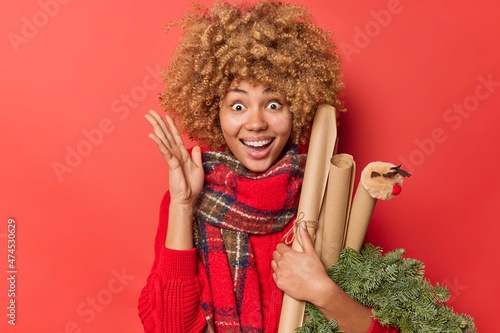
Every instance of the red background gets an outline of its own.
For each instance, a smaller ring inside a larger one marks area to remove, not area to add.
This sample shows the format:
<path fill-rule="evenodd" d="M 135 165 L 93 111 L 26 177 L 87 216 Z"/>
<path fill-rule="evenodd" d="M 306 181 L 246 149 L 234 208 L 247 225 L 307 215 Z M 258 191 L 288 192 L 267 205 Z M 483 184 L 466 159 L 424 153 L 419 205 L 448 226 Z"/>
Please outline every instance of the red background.
<path fill-rule="evenodd" d="M 143 1 L 139 2 L 27 0 L 9 3 L 0 13 L 1 78 L 0 205 L 2 223 L 0 231 L 0 272 L 7 277 L 7 219 L 16 218 L 16 269 L 16 327 L 7 324 L 8 280 L 0 281 L 1 332 L 141 332 L 136 306 L 137 298 L 151 267 L 160 201 L 167 187 L 167 169 L 153 142 L 147 136 L 151 129 L 143 116 L 150 108 L 158 109 L 157 93 L 161 90 L 155 68 L 166 66 L 180 31 L 163 34 L 162 29 L 170 21 L 180 17 L 189 8 L 188 1 Z M 499 182 L 497 159 L 500 89 L 498 5 L 491 1 L 378 0 L 361 2 L 298 0 L 310 9 L 320 27 L 331 30 L 340 48 L 346 85 L 345 100 L 349 111 L 341 119 L 339 152 L 354 154 L 359 170 L 371 160 L 404 162 L 403 167 L 414 175 L 404 183 L 402 195 L 393 201 L 378 203 L 369 231 L 372 242 L 390 250 L 401 246 L 407 250 L 407 255 L 424 261 L 429 280 L 449 284 L 453 309 L 473 315 L 480 332 L 494 332 L 495 308 L 500 291 L 493 269 L 497 262 Z"/>

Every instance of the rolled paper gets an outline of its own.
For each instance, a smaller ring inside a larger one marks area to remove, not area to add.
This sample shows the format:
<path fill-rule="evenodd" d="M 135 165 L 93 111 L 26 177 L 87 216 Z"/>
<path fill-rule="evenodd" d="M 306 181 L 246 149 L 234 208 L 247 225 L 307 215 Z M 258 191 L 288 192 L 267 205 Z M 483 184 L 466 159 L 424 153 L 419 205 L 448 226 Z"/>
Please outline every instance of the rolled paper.
<path fill-rule="evenodd" d="M 309 146 L 308 156 L 305 168 L 304 177 L 298 209 L 298 213 L 303 215 L 303 221 L 318 221 L 320 211 L 324 196 L 329 170 L 330 160 L 333 154 L 337 135 L 336 120 L 336 113 L 335 108 L 329 105 L 322 104 L 318 108 L 314 118 Z M 305 302 L 297 300 L 285 294 L 283 298 L 283 302 L 278 333 L 293 333 L 295 329 L 303 324 L 305 306 Z M 303 251 L 298 239 L 299 235 L 296 234 L 291 248 L 298 251 Z M 315 235 L 315 228 L 308 228 L 309 233 L 314 243 Z"/>
<path fill-rule="evenodd" d="M 344 241 L 345 229 L 350 210 L 355 172 L 355 163 L 352 156 L 348 154 L 337 154 L 332 157 L 330 166 L 326 197 L 324 213 L 325 217 L 320 219 L 320 227 L 322 231 L 321 253 L 320 257 L 326 269 L 329 269 L 333 264 L 337 262 L 340 253 L 344 245 Z"/>
<path fill-rule="evenodd" d="M 316 231 L 314 245 L 315 250 L 319 257 L 321 258 L 322 245 L 323 235 L 323 229 L 325 218 L 325 207 L 327 206 L 328 198 L 328 191 L 325 191 L 325 193 L 318 220 L 318 227 Z M 327 189 L 328 187 L 328 180 L 327 182 Z"/>
<path fill-rule="evenodd" d="M 348 222 L 345 243 L 345 248 L 348 247 L 360 251 L 363 244 L 369 223 L 377 200 L 371 196 L 360 181 L 357 188 L 353 201 L 350 216 Z"/>
<path fill-rule="evenodd" d="M 325 217 L 325 208 L 328 204 L 328 190 L 326 190 L 325 193 L 318 220 L 318 227 L 316 231 L 315 242 L 314 241 L 315 251 L 321 259 L 322 241 L 323 228 Z M 333 155 L 337 154 L 337 150 L 339 141 L 339 138 L 336 139 Z M 327 182 L 327 189 L 328 187 L 328 180 Z M 351 195 L 352 197 L 352 192 Z"/>
<path fill-rule="evenodd" d="M 348 218 L 348 225 L 345 243 L 345 246 L 360 251 L 364 241 L 369 222 L 371 218 L 377 199 L 386 200 L 395 197 L 401 190 L 401 186 L 403 181 L 403 177 L 408 177 L 412 176 L 406 171 L 399 168 L 402 165 L 396 166 L 391 163 L 377 161 L 368 164 L 361 173 L 360 181 L 358 186 L 352 206 L 352 210 L 350 218 Z"/>
<path fill-rule="evenodd" d="M 326 190 L 325 193 L 318 220 L 318 227 L 316 231 L 315 242 L 314 241 L 315 251 L 321 259 L 323 229 L 325 218 L 325 208 L 328 204 L 326 203 L 330 202 L 328 198 L 328 190 Z M 339 138 L 336 139 L 333 155 L 337 154 L 337 150 L 339 141 Z M 327 182 L 327 189 L 328 187 L 328 180 Z M 352 198 L 352 194 L 351 192 L 351 196 Z"/>

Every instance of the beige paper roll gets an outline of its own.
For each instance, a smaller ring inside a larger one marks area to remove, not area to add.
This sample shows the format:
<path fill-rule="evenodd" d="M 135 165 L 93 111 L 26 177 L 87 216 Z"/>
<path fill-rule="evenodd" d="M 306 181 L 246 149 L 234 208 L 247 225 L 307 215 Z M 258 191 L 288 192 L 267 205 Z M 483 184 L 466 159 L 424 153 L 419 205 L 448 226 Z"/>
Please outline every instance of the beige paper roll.
<path fill-rule="evenodd" d="M 360 181 L 357 188 L 354 198 L 348 223 L 345 244 L 344 248 L 348 247 L 360 251 L 362 247 L 370 220 L 376 203 L 376 199 L 370 196 L 368 192 Z"/>
<path fill-rule="evenodd" d="M 318 220 L 318 228 L 316 231 L 315 240 L 314 244 L 315 250 L 319 257 L 321 258 L 322 245 L 323 235 L 323 229 L 325 218 L 325 207 L 327 206 L 328 198 L 328 191 L 325 191 L 325 193 Z M 328 187 L 328 180 L 327 182 L 327 189 Z"/>
<path fill-rule="evenodd" d="M 337 261 L 344 244 L 344 237 L 351 201 L 355 171 L 355 163 L 352 156 L 348 154 L 337 154 L 332 157 L 326 194 L 327 201 L 325 202 L 324 219 L 320 219 L 320 223 L 323 222 L 322 229 L 321 253 L 320 257 L 326 269 L 329 269 Z"/>
<path fill-rule="evenodd" d="M 323 229 L 325 218 L 325 208 L 328 204 L 327 203 L 329 199 L 328 198 L 328 190 L 327 191 L 326 189 L 318 220 L 318 229 L 316 230 L 315 243 L 314 241 L 315 251 L 321 259 Z M 333 154 L 336 155 L 339 141 L 339 137 L 336 140 Z M 327 180 L 327 189 L 328 189 L 329 183 Z M 351 196 L 349 197 L 352 197 L 352 193 L 351 191 Z"/>
<path fill-rule="evenodd" d="M 329 105 L 320 105 L 316 112 L 313 124 L 308 154 L 299 204 L 298 212 L 304 214 L 304 221 L 310 220 L 317 221 L 319 217 L 320 210 L 324 195 L 329 171 L 330 160 L 333 154 L 337 135 L 336 120 L 336 109 Z M 303 324 L 305 304 L 305 302 L 296 300 L 285 294 L 283 298 L 283 302 L 278 333 L 292 333 L 295 329 Z M 297 234 L 291 248 L 297 251 L 302 251 Z M 314 229 L 309 228 L 308 230 L 314 242 L 315 233 Z"/>

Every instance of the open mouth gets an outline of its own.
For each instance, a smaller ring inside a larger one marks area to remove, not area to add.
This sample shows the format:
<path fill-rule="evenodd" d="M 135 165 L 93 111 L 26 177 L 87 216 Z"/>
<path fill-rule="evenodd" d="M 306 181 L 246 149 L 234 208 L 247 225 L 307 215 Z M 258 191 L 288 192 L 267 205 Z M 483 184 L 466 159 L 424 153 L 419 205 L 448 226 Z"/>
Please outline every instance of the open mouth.
<path fill-rule="evenodd" d="M 250 141 L 244 140 L 240 140 L 247 151 L 251 156 L 256 157 L 262 157 L 266 155 L 268 150 L 272 145 L 274 143 L 274 139 L 264 139 L 266 140 Z"/>

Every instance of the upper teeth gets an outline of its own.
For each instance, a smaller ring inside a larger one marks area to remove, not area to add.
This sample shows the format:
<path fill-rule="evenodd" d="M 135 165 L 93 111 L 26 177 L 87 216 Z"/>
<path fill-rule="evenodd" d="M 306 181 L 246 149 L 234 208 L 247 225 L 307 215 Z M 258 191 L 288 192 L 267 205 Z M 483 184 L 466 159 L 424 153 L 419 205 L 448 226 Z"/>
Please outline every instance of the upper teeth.
<path fill-rule="evenodd" d="M 260 141 L 243 141 L 245 145 L 256 147 L 261 147 L 270 143 L 273 140 L 262 140 Z"/>

